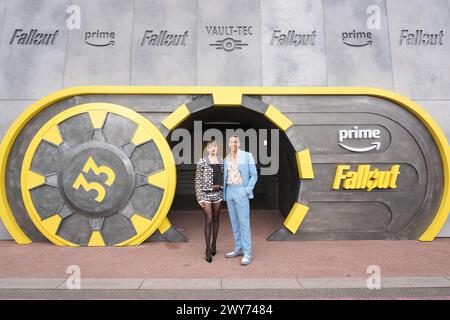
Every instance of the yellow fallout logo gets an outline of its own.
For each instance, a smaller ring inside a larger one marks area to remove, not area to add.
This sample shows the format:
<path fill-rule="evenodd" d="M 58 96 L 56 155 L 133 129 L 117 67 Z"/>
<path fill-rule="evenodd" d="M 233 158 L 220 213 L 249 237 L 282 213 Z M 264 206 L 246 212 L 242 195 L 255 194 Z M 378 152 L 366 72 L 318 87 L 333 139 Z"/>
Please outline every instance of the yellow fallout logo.
<path fill-rule="evenodd" d="M 389 171 L 382 171 L 377 168 L 371 169 L 371 165 L 358 165 L 357 171 L 350 171 L 351 165 L 339 165 L 337 167 L 333 185 L 333 189 L 338 190 L 341 188 L 341 181 L 343 189 L 350 190 L 365 189 L 370 192 L 374 189 L 397 189 L 397 179 L 400 173 L 400 165 L 393 165 Z"/>
<path fill-rule="evenodd" d="M 88 182 L 85 177 L 83 173 L 88 173 L 91 169 L 95 175 L 106 174 L 107 178 L 104 183 L 104 184 L 108 186 L 112 186 L 116 178 L 115 172 L 110 168 L 106 166 L 102 166 L 98 167 L 92 157 L 89 157 L 83 168 L 81 173 L 78 176 L 73 185 L 73 188 L 77 190 L 81 187 L 87 192 L 93 190 L 97 192 L 97 195 L 95 199 L 99 204 L 104 200 L 106 196 L 106 192 L 105 188 L 102 184 L 95 182 Z"/>

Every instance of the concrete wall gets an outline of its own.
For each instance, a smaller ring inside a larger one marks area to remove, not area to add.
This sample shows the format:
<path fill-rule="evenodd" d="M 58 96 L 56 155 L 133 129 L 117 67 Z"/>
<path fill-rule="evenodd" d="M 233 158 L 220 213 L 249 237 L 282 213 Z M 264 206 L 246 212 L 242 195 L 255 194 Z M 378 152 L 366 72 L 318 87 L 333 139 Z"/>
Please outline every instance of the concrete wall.
<path fill-rule="evenodd" d="M 304 86 L 372 86 L 393 90 L 418 102 L 434 116 L 450 140 L 450 0 L 246 0 L 214 0 L 206 1 L 184 0 L 149 1 L 139 0 L 0 0 L 0 137 L 20 113 L 35 100 L 62 88 L 81 85 L 181 85 Z M 416 34 L 416 30 L 423 30 L 421 34 L 435 34 L 435 45 L 407 44 L 408 33 Z M 25 34 L 36 28 L 36 33 L 47 33 L 50 40 L 47 45 L 19 44 L 28 40 Z M 154 37 L 164 31 L 177 36 L 177 45 L 161 46 Z M 304 35 L 304 42 L 297 46 L 281 38 L 290 31 Z M 232 35 L 219 35 L 216 27 L 233 26 Z M 449 221 L 439 235 L 450 236 Z M 107 38 L 94 37 L 97 30 L 109 33 Z M 0 222 L 0 239 L 9 238 Z M 80 11 L 80 25 L 76 27 L 78 7 Z"/>

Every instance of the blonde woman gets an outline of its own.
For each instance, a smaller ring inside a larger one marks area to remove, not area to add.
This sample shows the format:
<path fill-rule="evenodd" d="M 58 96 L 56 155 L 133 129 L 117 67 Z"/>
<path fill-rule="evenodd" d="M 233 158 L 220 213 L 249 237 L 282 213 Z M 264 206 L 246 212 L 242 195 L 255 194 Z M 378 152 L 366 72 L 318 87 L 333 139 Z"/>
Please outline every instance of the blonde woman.
<path fill-rule="evenodd" d="M 219 227 L 219 216 L 221 207 L 221 203 L 223 199 L 223 160 L 218 154 L 218 148 L 215 141 L 208 141 L 206 148 L 206 155 L 198 161 L 196 168 L 195 188 L 197 201 L 204 212 L 205 217 L 204 232 L 206 245 L 205 260 L 210 263 L 212 262 L 212 258 L 216 253 L 216 243 Z M 213 234 L 211 240 L 211 228 Z"/>

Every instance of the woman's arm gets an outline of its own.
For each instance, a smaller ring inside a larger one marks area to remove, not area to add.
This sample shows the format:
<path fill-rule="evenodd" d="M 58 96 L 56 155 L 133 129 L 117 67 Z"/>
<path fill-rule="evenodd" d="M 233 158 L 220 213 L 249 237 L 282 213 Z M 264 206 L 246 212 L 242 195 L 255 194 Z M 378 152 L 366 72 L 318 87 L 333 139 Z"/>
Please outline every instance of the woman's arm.
<path fill-rule="evenodd" d="M 205 199 L 204 198 L 204 192 L 202 191 L 203 177 L 203 164 L 201 158 L 197 163 L 196 167 L 195 180 L 195 186 L 196 198 L 200 205 Z"/>

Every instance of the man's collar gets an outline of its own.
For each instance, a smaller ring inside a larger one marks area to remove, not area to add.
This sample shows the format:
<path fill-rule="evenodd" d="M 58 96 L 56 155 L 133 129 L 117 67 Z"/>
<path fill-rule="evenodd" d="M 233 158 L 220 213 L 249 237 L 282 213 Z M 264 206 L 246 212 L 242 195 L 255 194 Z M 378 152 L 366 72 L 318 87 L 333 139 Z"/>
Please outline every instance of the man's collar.
<path fill-rule="evenodd" d="M 236 157 L 238 158 L 241 152 L 241 149 L 239 148 L 236 153 Z M 231 152 L 230 152 L 227 157 L 230 158 L 231 158 Z"/>

